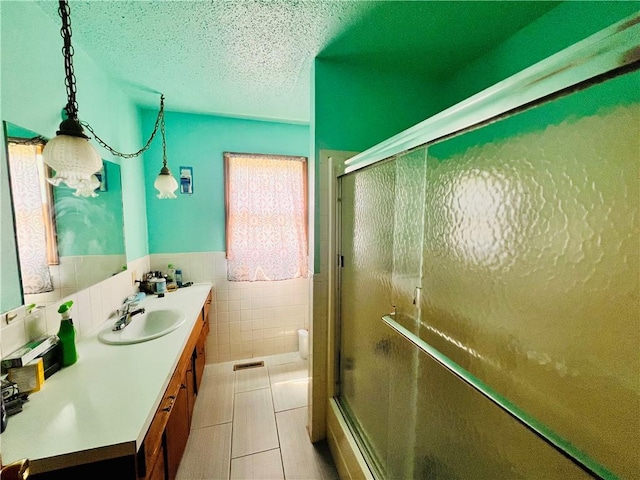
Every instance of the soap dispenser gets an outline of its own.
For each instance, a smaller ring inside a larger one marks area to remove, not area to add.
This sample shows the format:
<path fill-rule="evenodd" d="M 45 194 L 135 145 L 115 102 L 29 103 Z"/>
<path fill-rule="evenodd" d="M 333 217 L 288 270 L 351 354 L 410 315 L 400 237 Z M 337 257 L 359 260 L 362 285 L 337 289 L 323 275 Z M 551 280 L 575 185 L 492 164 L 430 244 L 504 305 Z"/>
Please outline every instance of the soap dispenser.
<path fill-rule="evenodd" d="M 60 340 L 62 364 L 62 367 L 68 366 L 76 363 L 78 356 L 75 341 L 76 332 L 71 318 L 70 317 L 70 309 L 74 302 L 70 300 L 64 303 L 59 307 L 58 311 L 61 315 L 61 319 L 60 328 L 57 335 Z"/>

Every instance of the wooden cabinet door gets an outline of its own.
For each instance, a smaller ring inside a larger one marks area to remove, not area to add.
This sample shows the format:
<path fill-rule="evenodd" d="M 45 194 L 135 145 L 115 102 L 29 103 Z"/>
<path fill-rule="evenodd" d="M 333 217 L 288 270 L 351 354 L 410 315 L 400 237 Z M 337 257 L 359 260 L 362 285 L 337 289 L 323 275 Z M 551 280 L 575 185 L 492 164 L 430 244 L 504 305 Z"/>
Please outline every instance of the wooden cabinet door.
<path fill-rule="evenodd" d="M 196 393 L 199 392 L 205 365 L 206 361 L 206 334 L 204 329 L 198 338 L 195 349 L 195 359 L 194 364 L 196 384 Z"/>
<path fill-rule="evenodd" d="M 155 479 L 160 479 L 165 480 L 165 469 L 164 432 L 167 416 L 162 410 L 162 405 L 155 416 L 144 440 L 143 447 L 138 453 L 138 477 L 148 480 Z M 163 402 L 167 403 L 166 397 Z"/>
<path fill-rule="evenodd" d="M 171 409 L 165 432 L 167 468 L 168 480 L 175 479 L 179 464 L 183 454 L 188 438 L 190 429 L 189 422 L 189 407 L 186 369 L 181 377 L 181 386 Z"/>
<path fill-rule="evenodd" d="M 147 480 L 166 480 L 164 447 L 162 445 L 160 449 L 157 453 L 154 464 L 150 466 L 151 470 L 146 477 Z"/>
<path fill-rule="evenodd" d="M 189 367 L 186 373 L 186 389 L 188 402 L 189 420 L 189 428 L 191 425 L 191 420 L 193 416 L 194 409 L 196 397 L 195 395 L 196 391 L 195 366 L 195 356 L 196 350 L 194 349 L 192 356 L 189 363 Z"/>

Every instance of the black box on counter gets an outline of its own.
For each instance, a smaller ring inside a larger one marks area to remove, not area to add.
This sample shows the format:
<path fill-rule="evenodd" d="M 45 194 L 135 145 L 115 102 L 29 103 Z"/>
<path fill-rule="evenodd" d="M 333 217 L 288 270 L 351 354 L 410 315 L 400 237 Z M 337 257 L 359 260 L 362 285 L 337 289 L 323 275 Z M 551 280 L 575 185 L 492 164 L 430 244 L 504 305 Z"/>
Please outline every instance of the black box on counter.
<path fill-rule="evenodd" d="M 40 355 L 43 359 L 44 372 L 44 376 L 45 380 L 61 368 L 61 352 L 60 343 L 58 342 Z"/>

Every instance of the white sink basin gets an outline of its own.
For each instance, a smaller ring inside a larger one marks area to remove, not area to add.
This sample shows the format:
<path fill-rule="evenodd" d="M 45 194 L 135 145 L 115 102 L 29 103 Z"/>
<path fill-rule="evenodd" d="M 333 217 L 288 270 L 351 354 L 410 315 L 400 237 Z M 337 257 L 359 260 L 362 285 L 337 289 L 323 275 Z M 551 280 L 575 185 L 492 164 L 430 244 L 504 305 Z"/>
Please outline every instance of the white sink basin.
<path fill-rule="evenodd" d="M 182 312 L 175 310 L 154 310 L 133 316 L 131 322 L 124 329 L 116 331 L 112 331 L 113 322 L 98 335 L 99 340 L 107 344 L 131 344 L 145 342 L 165 335 L 179 328 L 185 322 L 185 317 Z"/>

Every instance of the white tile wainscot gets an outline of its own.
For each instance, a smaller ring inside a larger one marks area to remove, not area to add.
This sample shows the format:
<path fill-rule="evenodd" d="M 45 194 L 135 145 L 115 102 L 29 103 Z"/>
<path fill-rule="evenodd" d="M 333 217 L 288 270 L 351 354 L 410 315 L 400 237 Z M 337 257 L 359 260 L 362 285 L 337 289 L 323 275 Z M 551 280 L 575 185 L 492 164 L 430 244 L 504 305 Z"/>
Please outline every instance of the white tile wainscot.
<path fill-rule="evenodd" d="M 25 317 L 25 306 L 19 307 L 11 312 L 18 314 L 17 318 L 8 325 L 3 321 L 0 330 L 0 354 L 4 356 L 9 354 L 29 341 L 47 333 L 52 335 L 57 333 L 60 323 L 60 316 L 57 312 L 59 305 L 71 299 L 74 303 L 71 313 L 77 332 L 80 337 L 88 336 L 120 307 L 127 296 L 138 290 L 131 280 L 133 272 L 143 272 L 149 270 L 149 257 L 146 256 L 128 263 L 127 269 L 92 286 L 66 296 L 60 291 L 55 290 L 46 294 L 30 295 L 26 304 L 33 303 L 37 305 L 36 314 L 30 317 Z"/>
<path fill-rule="evenodd" d="M 217 363 L 249 358 L 298 351 L 297 330 L 302 329 L 309 329 L 310 278 L 305 278 L 268 282 L 228 282 L 227 277 L 227 261 L 224 252 L 150 254 L 150 270 L 166 271 L 169 262 L 182 271 L 183 281 L 210 282 L 214 285 L 213 307 L 210 316 L 211 328 L 207 343 L 207 363 Z"/>

